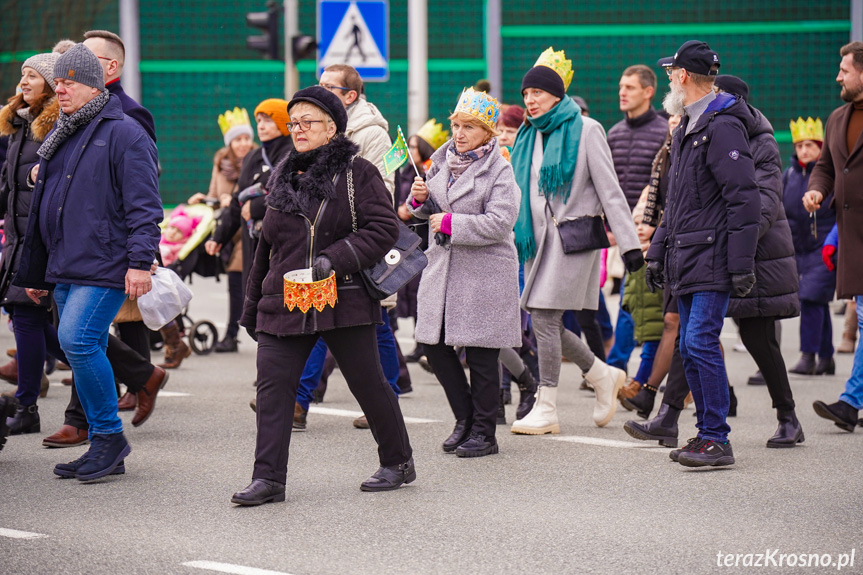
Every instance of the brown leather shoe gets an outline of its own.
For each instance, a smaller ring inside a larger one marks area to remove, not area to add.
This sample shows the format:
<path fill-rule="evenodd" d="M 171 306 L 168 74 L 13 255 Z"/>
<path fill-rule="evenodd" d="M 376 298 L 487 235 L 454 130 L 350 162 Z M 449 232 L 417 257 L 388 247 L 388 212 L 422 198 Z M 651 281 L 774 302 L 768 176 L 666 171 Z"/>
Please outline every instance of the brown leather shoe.
<path fill-rule="evenodd" d="M 7 356 L 11 358 L 15 358 L 17 353 L 17 349 L 15 348 L 8 348 L 6 352 Z"/>
<path fill-rule="evenodd" d="M 369 424 L 366 416 L 362 414 L 362 416 L 353 420 L 353 427 L 360 429 L 369 429 Z"/>
<path fill-rule="evenodd" d="M 622 405 L 627 406 L 621 401 L 624 399 L 631 399 L 635 397 L 641 389 L 641 384 L 634 380 L 632 380 L 618 391 L 618 398 L 621 402 Z"/>
<path fill-rule="evenodd" d="M 70 366 L 65 363 L 61 361 L 57 361 L 56 368 L 57 370 L 64 371 L 71 371 L 71 370 Z"/>
<path fill-rule="evenodd" d="M 71 377 L 67 378 L 62 378 L 61 382 L 63 385 L 70 386 L 74 385 L 74 379 Z"/>
<path fill-rule="evenodd" d="M 295 403 L 295 408 L 293 418 L 293 423 L 292 425 L 293 431 L 306 431 L 307 417 L 308 411 L 302 408 L 302 407 L 299 403 Z"/>
<path fill-rule="evenodd" d="M 163 368 L 156 366 L 143 389 L 136 394 L 137 400 L 137 407 L 131 424 L 136 427 L 142 425 L 150 416 L 155 406 L 156 398 L 160 389 L 162 389 L 168 380 L 168 374 Z"/>
<path fill-rule="evenodd" d="M 88 443 L 88 430 L 80 429 L 70 425 L 63 425 L 59 431 L 43 439 L 42 446 L 57 448 L 74 447 Z"/>
<path fill-rule="evenodd" d="M 136 395 L 128 391 L 122 395 L 118 401 L 118 411 L 130 411 L 135 409 L 137 405 L 137 399 Z"/>
<path fill-rule="evenodd" d="M 7 363 L 1 366 L 0 367 L 0 378 L 14 385 L 17 385 L 18 380 L 17 359 L 13 358 Z"/>

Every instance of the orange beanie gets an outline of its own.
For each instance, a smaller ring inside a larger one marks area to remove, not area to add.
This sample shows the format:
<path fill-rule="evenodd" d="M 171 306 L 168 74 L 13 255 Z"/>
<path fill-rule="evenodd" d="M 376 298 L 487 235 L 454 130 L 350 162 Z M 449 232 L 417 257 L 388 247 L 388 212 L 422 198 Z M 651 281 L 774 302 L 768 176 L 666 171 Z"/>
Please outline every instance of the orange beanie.
<path fill-rule="evenodd" d="M 290 119 L 287 109 L 288 102 L 282 99 L 271 98 L 263 101 L 255 108 L 254 113 L 255 117 L 259 113 L 264 113 L 271 117 L 276 124 L 280 132 L 284 136 L 289 136 L 290 132 L 288 126 Z"/>

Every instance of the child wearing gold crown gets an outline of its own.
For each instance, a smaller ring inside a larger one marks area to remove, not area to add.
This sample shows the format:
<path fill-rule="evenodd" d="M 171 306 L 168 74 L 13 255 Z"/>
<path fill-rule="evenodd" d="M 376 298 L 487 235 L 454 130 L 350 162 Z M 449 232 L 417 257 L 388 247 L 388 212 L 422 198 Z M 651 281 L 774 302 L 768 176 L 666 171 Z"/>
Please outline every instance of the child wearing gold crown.
<path fill-rule="evenodd" d="M 796 366 L 788 371 L 792 373 L 807 375 L 835 374 L 835 369 L 831 317 L 828 305 L 833 299 L 836 287 L 836 273 L 829 256 L 822 262 L 822 251 L 825 240 L 836 221 L 836 213 L 829 201 L 822 202 L 813 219 L 803 206 L 803 197 L 809 188 L 810 175 L 820 155 L 824 138 L 822 120 L 809 118 L 805 121 L 802 117 L 789 123 L 795 152 L 791 159 L 791 164 L 783 174 L 783 202 L 792 234 L 799 278 L 800 320 L 800 341 L 801 357 Z M 829 270 L 824 261 L 831 264 Z"/>
<path fill-rule="evenodd" d="M 600 249 L 608 245 L 603 220 L 609 221 L 629 271 L 633 272 L 643 267 L 643 256 L 627 202 L 618 182 L 604 131 L 599 123 L 582 115 L 579 106 L 565 94 L 573 75 L 572 65 L 563 52 L 548 48 L 523 78 L 522 91 L 528 122 L 518 131 L 512 154 L 512 164 L 521 193 L 521 208 L 515 228 L 515 237 L 520 259 L 525 265 L 525 283 L 520 305 L 531 313 L 539 354 L 540 382 L 535 405 L 527 415 L 513 423 L 512 433 L 535 435 L 560 432 L 556 406 L 557 388 L 563 354 L 577 365 L 597 393 L 592 420 L 600 427 L 609 423 L 616 409 L 616 396 L 626 377 L 622 370 L 609 366 L 594 355 L 583 341 L 563 328 L 562 317 L 565 310 L 596 310 L 599 302 Z M 565 248 L 562 234 L 580 223 L 590 224 L 576 243 Z"/>

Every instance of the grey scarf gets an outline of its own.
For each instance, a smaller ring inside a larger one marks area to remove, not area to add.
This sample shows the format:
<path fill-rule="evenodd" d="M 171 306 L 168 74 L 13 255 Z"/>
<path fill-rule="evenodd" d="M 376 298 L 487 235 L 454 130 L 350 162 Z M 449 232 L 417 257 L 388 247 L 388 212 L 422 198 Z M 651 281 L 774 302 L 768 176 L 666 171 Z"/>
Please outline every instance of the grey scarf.
<path fill-rule="evenodd" d="M 102 91 L 96 97 L 70 116 L 67 115 L 61 110 L 57 121 L 53 130 L 36 153 L 46 160 L 50 160 L 64 141 L 73 134 L 78 128 L 87 124 L 95 118 L 109 101 L 110 95 L 108 91 Z"/>

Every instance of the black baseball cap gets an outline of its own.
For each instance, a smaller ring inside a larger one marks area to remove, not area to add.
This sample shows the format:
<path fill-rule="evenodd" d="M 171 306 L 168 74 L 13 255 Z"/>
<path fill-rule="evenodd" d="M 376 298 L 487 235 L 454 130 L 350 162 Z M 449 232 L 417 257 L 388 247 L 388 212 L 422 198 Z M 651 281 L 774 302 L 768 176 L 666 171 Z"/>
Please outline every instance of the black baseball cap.
<path fill-rule="evenodd" d="M 663 58 L 657 61 L 657 65 L 664 68 L 676 67 L 681 68 L 696 74 L 716 76 L 719 70 L 710 70 L 714 64 L 718 67 L 720 63 L 718 54 L 709 48 L 707 43 L 695 40 L 690 40 L 681 45 L 674 56 Z"/>

